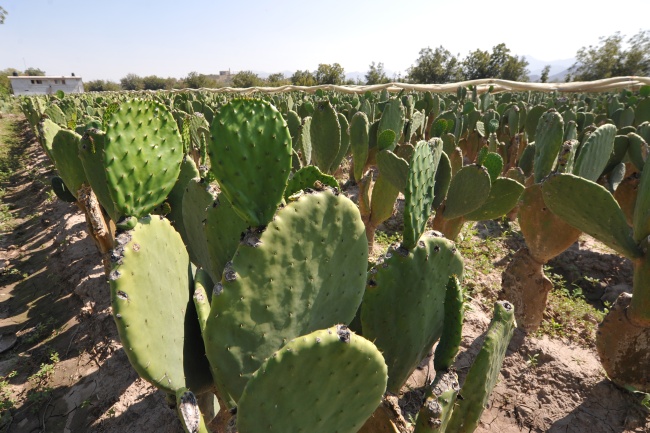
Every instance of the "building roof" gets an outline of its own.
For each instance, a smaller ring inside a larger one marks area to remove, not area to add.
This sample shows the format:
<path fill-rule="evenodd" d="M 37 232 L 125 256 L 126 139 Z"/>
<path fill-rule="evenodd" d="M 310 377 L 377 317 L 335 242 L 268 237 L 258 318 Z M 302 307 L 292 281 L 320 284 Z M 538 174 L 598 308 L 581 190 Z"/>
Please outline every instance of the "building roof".
<path fill-rule="evenodd" d="M 80 79 L 83 77 L 77 76 L 8 76 L 9 79 L 31 79 L 29 80 L 36 79 L 69 79 L 73 80 L 76 79 Z"/>

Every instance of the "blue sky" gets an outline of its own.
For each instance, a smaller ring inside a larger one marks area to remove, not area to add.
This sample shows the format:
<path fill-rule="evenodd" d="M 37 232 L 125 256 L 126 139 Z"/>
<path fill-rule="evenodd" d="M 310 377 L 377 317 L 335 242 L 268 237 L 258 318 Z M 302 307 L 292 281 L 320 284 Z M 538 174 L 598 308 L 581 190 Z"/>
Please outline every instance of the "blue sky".
<path fill-rule="evenodd" d="M 270 72 L 304 70 L 315 70 L 319 63 L 340 63 L 347 72 L 365 72 L 371 62 L 383 62 L 386 70 L 404 73 L 416 60 L 421 48 L 442 46 L 463 57 L 475 49 L 489 50 L 502 41 L 518 56 L 526 55 L 545 61 L 572 58 L 582 46 L 597 45 L 599 36 L 609 36 L 618 31 L 629 37 L 649 27 L 647 0 L 632 0 L 612 4 L 612 10 L 595 1 L 545 0 L 540 2 L 507 0 L 494 2 L 469 0 L 460 1 L 418 0 L 389 1 L 385 0 L 332 0 L 321 2 L 291 0 L 210 1 L 189 0 L 177 1 L 15 0 L 0 0 L 0 6 L 9 11 L 4 24 L 0 26 L 0 69 L 37 67 L 52 75 L 66 75 L 73 72 L 87 80 L 102 79 L 118 80 L 127 74 L 185 77 L 189 72 L 216 73 L 220 70 L 249 70 Z"/>

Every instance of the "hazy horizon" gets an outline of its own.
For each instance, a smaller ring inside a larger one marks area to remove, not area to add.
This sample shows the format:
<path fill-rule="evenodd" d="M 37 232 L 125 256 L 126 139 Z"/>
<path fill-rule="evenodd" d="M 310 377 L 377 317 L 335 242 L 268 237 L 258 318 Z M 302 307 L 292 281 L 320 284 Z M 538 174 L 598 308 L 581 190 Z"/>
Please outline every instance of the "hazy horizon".
<path fill-rule="evenodd" d="M 275 72 L 317 69 L 319 63 L 340 63 L 347 73 L 367 71 L 371 62 L 382 63 L 388 72 L 404 76 L 408 68 L 416 63 L 421 48 L 442 46 L 455 55 L 462 57 L 477 49 L 489 51 L 498 43 L 505 43 L 513 55 L 522 56 L 546 63 L 574 58 L 580 47 L 599 44 L 599 38 L 614 35 L 617 31 L 629 38 L 648 27 L 643 12 L 648 7 L 639 0 L 627 1 L 625 20 L 616 20 L 604 9 L 593 8 L 592 1 L 562 2 L 554 0 L 528 6 L 534 13 L 534 22 L 526 17 L 527 12 L 518 1 L 507 0 L 498 4 L 498 9 L 484 8 L 485 3 L 472 0 L 451 7 L 438 0 L 405 0 L 396 5 L 386 0 L 347 2 L 332 0 L 329 8 L 310 9 L 311 5 L 294 0 L 280 0 L 270 4 L 257 0 L 239 4 L 190 0 L 181 5 L 171 0 L 130 2 L 119 0 L 107 4 L 74 0 L 0 0 L 0 4 L 8 13 L 0 31 L 0 69 L 33 67 L 42 69 L 49 75 L 67 75 L 73 72 L 87 81 L 98 79 L 117 81 L 128 74 L 181 78 L 193 71 L 206 74 L 215 74 L 222 70 Z"/>

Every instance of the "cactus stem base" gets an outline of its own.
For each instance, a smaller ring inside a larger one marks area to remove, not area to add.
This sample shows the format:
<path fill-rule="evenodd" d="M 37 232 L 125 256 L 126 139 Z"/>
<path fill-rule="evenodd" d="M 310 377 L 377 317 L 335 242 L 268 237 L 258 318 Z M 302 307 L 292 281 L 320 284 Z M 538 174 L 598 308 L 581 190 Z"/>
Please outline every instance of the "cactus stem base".
<path fill-rule="evenodd" d="M 619 386 L 647 393 L 650 392 L 650 327 L 636 325 L 629 316 L 629 306 L 633 296 L 624 292 L 619 297 L 603 321 L 598 327 L 596 346 L 602 365 L 611 381 Z"/>
<path fill-rule="evenodd" d="M 535 332 L 541 324 L 546 306 L 548 294 L 552 288 L 552 282 L 543 274 L 543 264 L 534 259 L 528 249 L 524 247 L 516 252 L 502 276 L 502 292 L 500 298 L 511 302 L 515 308 L 515 316 L 519 327 L 528 333 Z"/>

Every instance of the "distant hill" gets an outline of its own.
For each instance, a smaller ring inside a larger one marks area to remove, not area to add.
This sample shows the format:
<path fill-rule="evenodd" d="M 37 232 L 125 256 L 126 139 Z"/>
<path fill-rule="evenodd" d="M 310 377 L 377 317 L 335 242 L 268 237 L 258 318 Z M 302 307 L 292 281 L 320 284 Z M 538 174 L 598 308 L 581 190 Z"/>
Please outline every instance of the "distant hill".
<path fill-rule="evenodd" d="M 528 68 L 530 81 L 534 82 L 539 80 L 543 69 L 546 65 L 550 65 L 551 67 L 549 75 L 549 82 L 564 82 L 569 68 L 576 62 L 575 58 L 547 61 L 537 59 L 531 56 L 524 56 L 529 63 Z"/>

